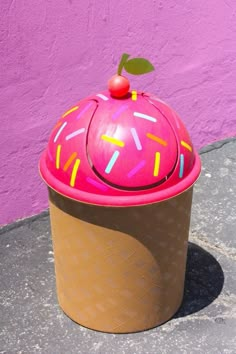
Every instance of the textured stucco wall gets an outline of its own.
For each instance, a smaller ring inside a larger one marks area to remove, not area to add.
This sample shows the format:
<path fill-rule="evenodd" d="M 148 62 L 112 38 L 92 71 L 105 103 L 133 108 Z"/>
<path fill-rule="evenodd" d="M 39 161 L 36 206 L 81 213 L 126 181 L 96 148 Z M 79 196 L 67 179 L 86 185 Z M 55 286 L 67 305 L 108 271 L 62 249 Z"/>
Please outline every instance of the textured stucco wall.
<path fill-rule="evenodd" d="M 164 99 L 177 110 L 190 131 L 194 144 L 198 147 L 215 140 L 233 135 L 236 127 L 236 17 L 236 0 L 156 0 L 142 1 L 62 0 L 3 0 L 0 6 L 0 123 L 0 224 L 8 223 L 16 219 L 37 213 L 47 207 L 47 192 L 38 175 L 37 165 L 40 154 L 45 147 L 51 129 L 61 113 L 82 97 L 105 88 L 107 79 L 113 74 L 122 51 L 136 56 L 143 55 L 151 60 L 156 66 L 156 71 L 144 77 L 132 77 L 132 87 L 152 91 Z"/>

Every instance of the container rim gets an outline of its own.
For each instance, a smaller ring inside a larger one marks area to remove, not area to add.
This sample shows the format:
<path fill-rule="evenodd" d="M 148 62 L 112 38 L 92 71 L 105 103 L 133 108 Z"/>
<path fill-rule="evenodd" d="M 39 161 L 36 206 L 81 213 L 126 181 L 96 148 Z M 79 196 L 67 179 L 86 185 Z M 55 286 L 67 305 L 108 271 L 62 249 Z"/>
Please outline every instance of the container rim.
<path fill-rule="evenodd" d="M 58 193 L 70 199 L 87 204 L 112 207 L 128 207 L 151 204 L 164 201 L 174 197 L 182 193 L 191 187 L 196 182 L 200 175 L 201 169 L 201 161 L 197 151 L 194 152 L 195 158 L 194 164 L 190 173 L 176 184 L 161 190 L 150 189 L 150 193 L 146 193 L 137 195 L 116 195 L 113 196 L 104 194 L 97 194 L 76 189 L 73 188 L 65 184 L 52 175 L 46 165 L 46 150 L 42 154 L 39 164 L 39 173 L 44 182 L 52 189 Z"/>

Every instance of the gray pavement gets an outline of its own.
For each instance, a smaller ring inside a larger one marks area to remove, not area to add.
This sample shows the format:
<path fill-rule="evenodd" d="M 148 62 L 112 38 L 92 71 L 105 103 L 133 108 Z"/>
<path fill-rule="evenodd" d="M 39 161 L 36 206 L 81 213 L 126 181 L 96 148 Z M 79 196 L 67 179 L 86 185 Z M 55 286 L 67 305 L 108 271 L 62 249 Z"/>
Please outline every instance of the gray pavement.
<path fill-rule="evenodd" d="M 161 326 L 145 332 L 117 335 L 96 332 L 80 326 L 69 319 L 60 309 L 57 303 L 55 288 L 54 263 L 50 232 L 48 212 L 7 226 L 0 229 L 0 354 L 32 354 L 36 353 L 55 354 L 91 354 L 95 353 L 106 354 L 177 354 L 181 353 L 236 354 L 236 202 L 236 139 L 230 139 L 204 148 L 201 152 L 203 167 L 202 175 L 195 186 L 185 288 L 185 294 L 182 306 L 174 318 Z"/>

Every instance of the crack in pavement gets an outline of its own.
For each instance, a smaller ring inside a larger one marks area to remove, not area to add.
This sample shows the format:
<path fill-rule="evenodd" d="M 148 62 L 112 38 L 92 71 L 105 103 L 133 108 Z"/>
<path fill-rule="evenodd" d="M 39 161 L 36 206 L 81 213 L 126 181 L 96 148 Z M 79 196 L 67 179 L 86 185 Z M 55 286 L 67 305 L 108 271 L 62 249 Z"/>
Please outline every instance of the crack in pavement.
<path fill-rule="evenodd" d="M 236 137 L 231 137 L 233 138 L 224 139 L 226 140 L 216 142 L 212 144 L 208 145 L 204 147 L 199 150 L 199 154 L 202 155 L 210 152 L 216 150 L 220 149 L 224 146 L 230 143 L 235 143 L 236 141 Z"/>
<path fill-rule="evenodd" d="M 0 225 L 0 235 L 11 231 L 22 226 L 33 223 L 33 222 L 46 217 L 49 217 L 49 209 L 47 209 L 45 210 L 39 214 L 34 215 L 23 219 L 18 220 L 10 224 L 6 225 Z"/>

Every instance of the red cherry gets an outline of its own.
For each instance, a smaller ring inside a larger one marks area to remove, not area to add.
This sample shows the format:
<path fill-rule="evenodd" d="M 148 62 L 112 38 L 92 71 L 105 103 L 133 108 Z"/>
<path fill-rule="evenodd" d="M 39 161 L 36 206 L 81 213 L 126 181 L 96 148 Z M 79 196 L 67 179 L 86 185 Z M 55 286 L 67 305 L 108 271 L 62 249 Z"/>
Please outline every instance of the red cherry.
<path fill-rule="evenodd" d="M 115 97 L 119 98 L 124 96 L 128 93 L 130 86 L 129 80 L 125 77 L 121 75 L 117 75 L 112 76 L 110 80 L 108 82 L 108 87 L 110 92 L 113 97 Z"/>

